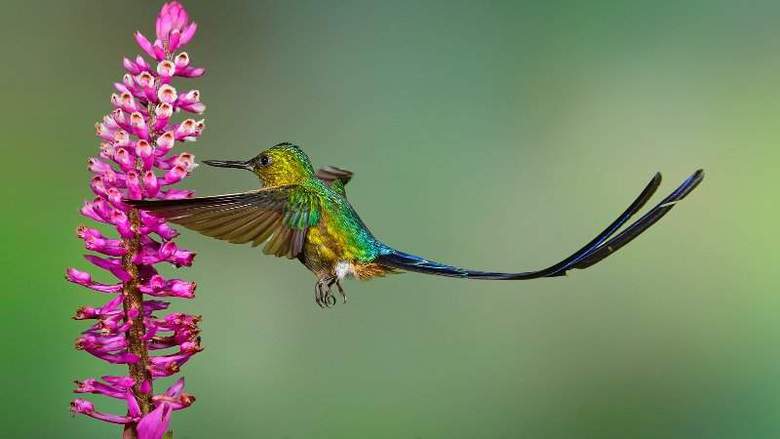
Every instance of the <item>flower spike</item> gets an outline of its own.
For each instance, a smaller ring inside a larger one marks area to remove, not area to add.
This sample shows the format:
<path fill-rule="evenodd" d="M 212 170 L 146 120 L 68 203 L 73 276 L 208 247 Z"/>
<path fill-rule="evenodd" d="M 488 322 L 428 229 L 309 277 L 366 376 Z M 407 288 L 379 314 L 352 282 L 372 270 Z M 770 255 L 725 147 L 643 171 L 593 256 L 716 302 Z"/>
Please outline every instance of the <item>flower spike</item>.
<path fill-rule="evenodd" d="M 153 59 L 124 57 L 122 63 L 126 73 L 110 98 L 112 111 L 96 124 L 97 135 L 101 140 L 99 156 L 88 159 L 88 169 L 91 173 L 89 186 L 95 198 L 84 203 L 80 214 L 96 222 L 113 226 L 117 233 L 113 236 L 88 225 L 79 226 L 76 233 L 90 254 L 84 255 L 87 261 L 117 279 L 113 283 L 96 282 L 91 273 L 68 267 L 65 274 L 67 281 L 109 297 L 106 303 L 98 307 L 82 306 L 75 312 L 74 319 L 91 321 L 91 326 L 76 339 L 75 347 L 108 363 L 127 366 L 127 375 L 76 380 L 74 393 L 100 395 L 126 402 L 125 414 L 99 412 L 91 401 L 77 397 L 70 404 L 72 414 L 81 414 L 106 422 L 124 425 L 122 438 L 159 439 L 168 431 L 172 413 L 190 406 L 196 398 L 185 392 L 183 377 L 162 393 L 154 393 L 154 380 L 173 375 L 193 356 L 201 351 L 199 317 L 181 313 L 158 315 L 169 307 L 168 298 L 192 299 L 195 295 L 196 283 L 182 279 L 166 279 L 158 273 L 155 265 L 190 266 L 196 253 L 177 246 L 173 240 L 179 234 L 164 221 L 128 206 L 122 201 L 154 198 L 173 199 L 191 197 L 193 192 L 169 187 L 190 175 L 196 165 L 192 154 L 172 151 L 179 141 L 195 141 L 204 129 L 203 121 L 175 117 L 181 111 L 199 114 L 205 110 L 198 90 L 176 91 L 176 78 L 201 76 L 205 70 L 190 65 L 190 54 L 180 50 L 191 41 L 198 28 L 180 2 L 164 3 L 156 21 L 154 42 L 139 32 L 132 34 L 143 54 Z M 155 352 L 173 348 L 163 355 Z"/>

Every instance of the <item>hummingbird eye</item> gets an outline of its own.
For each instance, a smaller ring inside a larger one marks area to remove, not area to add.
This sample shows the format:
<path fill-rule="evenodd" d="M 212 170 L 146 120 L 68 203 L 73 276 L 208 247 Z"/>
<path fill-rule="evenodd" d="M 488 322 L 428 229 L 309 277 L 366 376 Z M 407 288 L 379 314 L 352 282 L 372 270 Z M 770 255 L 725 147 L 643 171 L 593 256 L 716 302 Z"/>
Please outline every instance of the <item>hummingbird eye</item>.
<path fill-rule="evenodd" d="M 270 162 L 270 158 L 266 155 L 264 154 L 260 156 L 260 164 L 263 166 L 267 166 Z"/>

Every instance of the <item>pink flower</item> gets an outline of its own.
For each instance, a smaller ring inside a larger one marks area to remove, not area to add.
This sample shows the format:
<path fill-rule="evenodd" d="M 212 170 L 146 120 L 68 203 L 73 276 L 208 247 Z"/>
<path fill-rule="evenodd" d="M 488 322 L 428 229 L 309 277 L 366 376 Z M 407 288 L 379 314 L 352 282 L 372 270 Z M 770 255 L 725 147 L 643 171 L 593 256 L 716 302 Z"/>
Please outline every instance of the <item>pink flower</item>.
<path fill-rule="evenodd" d="M 167 432 L 172 410 L 170 405 L 164 403 L 159 405 L 152 411 L 141 419 L 137 426 L 138 439 L 160 439 Z"/>
<path fill-rule="evenodd" d="M 156 21 L 156 39 L 152 44 L 144 35 L 139 32 L 134 33 L 136 41 L 145 53 L 156 60 L 161 61 L 181 47 L 189 43 L 195 34 L 197 27 L 196 23 L 190 22 L 189 17 L 186 11 L 180 3 L 175 1 L 164 4 Z M 140 70 L 138 63 L 132 64 L 128 60 L 126 68 L 131 74 Z"/>
<path fill-rule="evenodd" d="M 88 185 L 96 198 L 84 203 L 80 213 L 93 221 L 112 226 L 117 232 L 115 236 L 85 225 L 79 226 L 76 233 L 90 254 L 85 255 L 86 261 L 116 278 L 116 282 L 96 282 L 90 272 L 68 268 L 64 277 L 69 281 L 111 298 L 102 306 L 80 306 L 73 319 L 94 321 L 76 340 L 75 346 L 108 363 L 126 365 L 129 374 L 77 380 L 75 393 L 100 395 L 127 402 L 126 415 L 98 412 L 91 401 L 79 398 L 71 401 L 71 412 L 107 422 L 125 425 L 124 438 L 160 439 L 168 429 L 172 412 L 189 407 L 196 399 L 183 391 L 184 381 L 180 379 L 164 393 L 154 394 L 155 378 L 173 375 L 193 356 L 202 350 L 198 327 L 199 317 L 180 313 L 157 316 L 170 305 L 156 298 L 194 298 L 196 283 L 181 279 L 166 279 L 154 268 L 158 263 L 179 267 L 192 265 L 195 253 L 177 246 L 173 240 L 179 234 L 163 220 L 135 210 L 123 203 L 125 199 L 159 198 L 172 199 L 192 196 L 192 192 L 170 187 L 188 176 L 196 166 L 192 153 L 171 153 L 178 142 L 198 140 L 205 127 L 203 121 L 176 116 L 180 113 L 201 114 L 205 109 L 198 90 L 176 90 L 176 78 L 200 77 L 206 70 L 191 65 L 190 55 L 179 50 L 192 40 L 197 27 L 181 4 L 175 1 L 164 4 L 156 20 L 156 38 L 152 43 L 138 31 L 135 38 L 142 51 L 155 61 L 149 62 L 141 55 L 122 59 L 126 74 L 114 86 L 117 91 L 110 97 L 111 111 L 96 124 L 96 133 L 101 140 L 99 156 L 88 159 L 88 170 L 93 174 Z M 163 355 L 155 355 L 156 350 L 175 349 Z"/>
<path fill-rule="evenodd" d="M 109 414 L 96 411 L 93 404 L 90 401 L 82 399 L 76 399 L 71 402 L 71 412 L 74 414 L 82 414 L 107 422 L 119 424 L 126 424 L 136 422 L 138 418 Z M 160 438 L 163 436 L 161 435 L 156 438 Z"/>

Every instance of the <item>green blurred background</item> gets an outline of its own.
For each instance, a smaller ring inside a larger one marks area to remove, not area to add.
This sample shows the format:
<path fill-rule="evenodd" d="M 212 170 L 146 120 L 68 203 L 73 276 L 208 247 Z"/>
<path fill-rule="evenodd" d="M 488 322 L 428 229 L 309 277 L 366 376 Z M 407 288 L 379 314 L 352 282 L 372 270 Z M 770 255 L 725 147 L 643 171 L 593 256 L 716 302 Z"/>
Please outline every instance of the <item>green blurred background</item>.
<path fill-rule="evenodd" d="M 217 437 L 300 438 L 767 438 L 780 436 L 780 384 L 777 167 L 780 163 L 780 2 L 686 1 L 625 2 L 414 2 L 184 2 L 202 29 L 189 50 L 194 63 L 209 68 L 206 78 L 190 83 L 202 91 L 208 127 L 200 142 L 184 145 L 199 158 L 246 159 L 268 145 L 287 140 L 301 144 L 315 164 L 332 164 L 355 171 L 349 198 L 378 237 L 398 248 L 464 266 L 502 270 L 534 269 L 556 261 L 592 237 L 631 201 L 656 169 L 665 172 L 664 193 L 700 166 L 708 172 L 703 186 L 651 231 L 602 265 L 560 279 L 525 282 L 470 282 L 408 274 L 368 283 L 347 282 L 352 302 L 324 312 L 312 303 L 313 278 L 302 266 L 183 231 L 180 243 L 199 252 L 195 265 L 176 274 L 199 282 L 197 300 L 174 302 L 173 309 L 202 313 L 205 350 L 181 371 L 198 403 L 173 418 L 177 439 Z M 121 56 L 137 54 L 130 33 L 138 28 L 150 35 L 160 2 L 4 2 L 0 16 L 2 119 L 2 265 L 0 437 L 118 437 L 118 427 L 67 414 L 73 379 L 123 371 L 73 349 L 73 341 L 86 323 L 69 320 L 75 307 L 105 299 L 62 280 L 65 266 L 88 268 L 74 233 L 82 200 L 90 196 L 85 161 L 98 150 L 92 124 L 108 111 L 112 82 L 122 77 Z M 204 195 L 256 187 L 250 174 L 202 167 L 184 184 Z M 116 409 L 114 403 L 95 397 L 98 409 Z"/>

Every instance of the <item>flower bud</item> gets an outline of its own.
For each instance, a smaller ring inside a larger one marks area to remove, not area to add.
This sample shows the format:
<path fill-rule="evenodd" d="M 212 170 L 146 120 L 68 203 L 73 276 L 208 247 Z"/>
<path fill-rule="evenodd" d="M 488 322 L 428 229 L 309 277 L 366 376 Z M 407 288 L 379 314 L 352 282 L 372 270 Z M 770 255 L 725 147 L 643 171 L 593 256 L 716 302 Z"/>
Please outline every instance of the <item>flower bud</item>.
<path fill-rule="evenodd" d="M 155 55 L 154 51 L 153 51 L 151 42 L 142 34 L 139 32 L 135 32 L 134 36 L 137 43 L 146 54 L 153 58 Z"/>
<path fill-rule="evenodd" d="M 177 73 L 188 66 L 190 62 L 190 60 L 189 56 L 187 52 L 181 52 L 174 58 L 174 62 L 177 72 Z"/>
<path fill-rule="evenodd" d="M 144 169 L 149 169 L 152 167 L 154 158 L 154 152 L 152 147 L 148 141 L 141 138 L 136 144 L 135 151 L 136 156 L 140 158 L 142 162 Z"/>
<path fill-rule="evenodd" d="M 156 197 L 159 191 L 160 186 L 156 176 L 153 171 L 149 170 L 144 173 L 143 180 L 143 185 L 145 193 L 148 197 Z"/>
<path fill-rule="evenodd" d="M 148 139 L 149 133 L 147 125 L 145 120 L 143 116 L 140 112 L 133 112 L 130 116 L 130 124 L 132 128 L 135 135 L 142 139 Z"/>
<path fill-rule="evenodd" d="M 172 115 L 174 110 L 172 104 L 164 102 L 159 104 L 155 108 L 155 116 L 156 116 L 154 128 L 157 132 L 163 129 L 167 126 L 169 120 Z"/>
<path fill-rule="evenodd" d="M 137 200 L 142 198 L 142 194 L 141 183 L 138 175 L 136 171 L 131 171 L 127 173 L 127 177 L 126 181 L 128 192 L 128 198 L 132 199 Z"/>
<path fill-rule="evenodd" d="M 161 156 L 165 155 L 170 150 L 173 148 L 175 141 L 175 135 L 173 131 L 167 131 L 157 138 L 156 142 L 157 146 L 156 155 Z"/>
<path fill-rule="evenodd" d="M 115 162 L 120 165 L 121 168 L 126 171 L 130 170 L 134 168 L 134 159 L 126 148 L 119 148 L 115 150 L 114 158 L 113 156 Z"/>
<path fill-rule="evenodd" d="M 160 101 L 165 103 L 172 104 L 176 101 L 177 97 L 177 93 L 175 88 L 167 84 L 165 84 L 159 88 L 157 95 Z"/>
<path fill-rule="evenodd" d="M 155 80 L 151 73 L 145 71 L 135 77 L 135 82 L 140 86 L 146 88 L 150 88 L 155 86 Z"/>
<path fill-rule="evenodd" d="M 175 74 L 176 68 L 175 64 L 169 60 L 164 60 L 159 62 L 157 66 L 157 71 L 160 76 L 164 78 L 170 78 Z"/>

